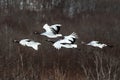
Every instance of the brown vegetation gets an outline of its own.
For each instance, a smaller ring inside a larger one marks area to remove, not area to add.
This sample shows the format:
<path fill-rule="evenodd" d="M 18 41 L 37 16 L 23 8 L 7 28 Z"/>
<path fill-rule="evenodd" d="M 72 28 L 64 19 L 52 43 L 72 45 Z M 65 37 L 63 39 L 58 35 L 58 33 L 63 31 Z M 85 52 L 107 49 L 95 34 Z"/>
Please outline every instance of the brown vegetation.
<path fill-rule="evenodd" d="M 48 2 L 45 0 L 32 0 L 37 1 L 39 3 L 34 5 L 38 8 L 31 7 L 25 0 L 24 5 L 22 11 L 19 4 L 21 0 L 1 0 L 0 3 L 0 59 L 0 80 L 56 80 L 119 80 L 120 68 L 120 60 L 119 62 L 120 56 L 120 36 L 119 38 L 120 32 L 120 14 L 119 16 L 120 11 L 119 7 L 120 3 L 119 0 L 102 0 L 97 2 L 97 0 L 89 0 L 91 1 L 86 0 L 82 1 L 83 0 L 75 0 L 77 1 L 71 0 L 51 0 Z M 79 37 L 77 41 L 78 47 L 80 51 L 73 49 L 66 49 L 62 48 L 61 50 L 57 50 L 52 47 L 50 43 L 45 42 L 46 37 L 37 36 L 33 34 L 34 31 L 38 31 L 43 32 L 42 28 L 45 23 L 51 24 L 58 23 L 62 24 L 61 31 L 60 33 L 62 33 L 65 35 L 72 33 L 73 31 L 77 33 Z M 22 39 L 27 38 L 33 39 L 42 43 L 42 46 L 40 46 L 38 51 L 35 51 L 31 48 L 24 47 L 18 44 L 11 42 L 15 39 Z M 98 40 L 104 43 L 113 45 L 113 48 L 109 48 L 107 47 L 103 49 L 94 48 L 89 46 L 82 45 L 81 42 L 82 41 L 88 42 L 92 40 Z M 44 7 L 40 7 L 40 3 Z M 4 3 L 8 3 L 7 5 Z M 50 2 L 53 1 L 53 3 Z"/>

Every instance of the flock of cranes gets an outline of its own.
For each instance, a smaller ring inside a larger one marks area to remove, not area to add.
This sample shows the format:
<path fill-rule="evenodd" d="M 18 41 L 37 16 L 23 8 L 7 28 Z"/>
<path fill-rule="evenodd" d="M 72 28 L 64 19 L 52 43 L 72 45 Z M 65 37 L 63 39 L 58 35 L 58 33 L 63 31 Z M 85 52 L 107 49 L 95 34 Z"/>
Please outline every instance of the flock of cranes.
<path fill-rule="evenodd" d="M 78 35 L 74 32 L 67 36 L 62 36 L 62 34 L 59 34 L 60 28 L 62 25 L 60 24 L 55 24 L 50 26 L 47 24 L 46 23 L 43 27 L 43 29 L 46 31 L 42 33 L 36 32 L 34 32 L 34 34 L 38 34 L 42 36 L 47 36 L 45 37 L 50 38 L 45 41 L 50 42 L 51 42 L 53 47 L 59 50 L 60 49 L 63 47 L 66 48 L 77 48 L 77 44 L 75 44 L 76 40 L 77 38 L 78 40 Z M 38 46 L 42 45 L 41 44 L 40 42 L 37 42 L 30 39 L 23 39 L 21 40 L 14 40 L 15 43 L 18 43 L 22 45 L 23 46 L 31 47 L 35 50 L 38 50 Z M 109 45 L 105 44 L 99 43 L 99 41 L 92 41 L 88 43 L 83 42 L 83 44 L 95 47 L 102 48 L 107 46 Z M 58 38 L 59 37 L 63 37 L 57 41 L 53 41 L 49 39 L 51 38 Z"/>

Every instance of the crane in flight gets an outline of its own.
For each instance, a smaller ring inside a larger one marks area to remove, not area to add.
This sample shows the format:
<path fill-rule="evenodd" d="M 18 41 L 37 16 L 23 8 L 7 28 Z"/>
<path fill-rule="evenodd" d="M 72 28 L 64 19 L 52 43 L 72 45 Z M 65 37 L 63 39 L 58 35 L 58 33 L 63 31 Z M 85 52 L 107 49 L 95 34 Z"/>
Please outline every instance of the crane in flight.
<path fill-rule="evenodd" d="M 21 40 L 14 40 L 15 43 L 18 43 L 22 45 L 23 46 L 31 47 L 35 50 L 38 50 L 38 46 L 42 44 L 41 43 L 33 41 L 34 40 L 27 39 L 23 39 Z"/>
<path fill-rule="evenodd" d="M 59 24 L 55 24 L 50 26 L 47 24 L 46 23 L 43 27 L 43 29 L 46 31 L 42 33 L 36 32 L 33 33 L 36 34 L 37 34 L 45 36 L 49 38 L 55 38 L 63 36 L 61 35 L 63 34 L 58 34 L 60 30 L 60 27 L 63 25 Z"/>
<path fill-rule="evenodd" d="M 74 31 L 73 33 L 67 36 L 66 37 L 65 35 L 63 39 L 59 39 L 59 40 L 54 42 L 54 41 L 49 40 L 51 39 L 46 40 L 49 42 L 52 42 L 54 47 L 59 50 L 60 49 L 63 47 L 66 48 L 77 48 L 77 44 L 75 44 L 75 42 L 78 37 L 76 33 Z"/>

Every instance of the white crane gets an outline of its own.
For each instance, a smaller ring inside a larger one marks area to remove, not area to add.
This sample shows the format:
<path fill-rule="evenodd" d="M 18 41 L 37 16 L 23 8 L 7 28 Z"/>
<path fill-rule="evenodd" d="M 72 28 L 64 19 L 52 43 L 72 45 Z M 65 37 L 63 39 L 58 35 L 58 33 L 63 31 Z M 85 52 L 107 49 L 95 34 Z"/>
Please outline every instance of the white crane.
<path fill-rule="evenodd" d="M 107 44 L 99 43 L 99 41 L 92 41 L 86 44 L 87 45 L 91 45 L 89 46 L 97 47 L 102 49 L 102 48 L 107 46 Z"/>
<path fill-rule="evenodd" d="M 78 38 L 77 34 L 74 32 L 73 33 L 67 36 L 64 36 L 64 39 L 61 39 L 55 42 L 50 40 L 48 40 L 46 41 L 52 42 L 54 47 L 59 50 L 60 49 L 63 47 L 66 48 L 77 48 L 77 44 L 74 44 L 76 40 L 76 38 Z"/>
<path fill-rule="evenodd" d="M 55 24 L 50 26 L 47 24 L 46 23 L 43 27 L 43 29 L 46 31 L 42 33 L 36 32 L 33 33 L 43 35 L 49 38 L 54 38 L 61 37 L 63 35 L 61 34 L 57 34 L 59 33 L 61 24 Z"/>
<path fill-rule="evenodd" d="M 14 40 L 15 43 L 18 43 L 22 45 L 23 46 L 31 47 L 35 50 L 38 50 L 38 46 L 42 44 L 41 43 L 33 41 L 34 40 L 27 39 L 23 39 L 19 41 L 18 40 Z"/>

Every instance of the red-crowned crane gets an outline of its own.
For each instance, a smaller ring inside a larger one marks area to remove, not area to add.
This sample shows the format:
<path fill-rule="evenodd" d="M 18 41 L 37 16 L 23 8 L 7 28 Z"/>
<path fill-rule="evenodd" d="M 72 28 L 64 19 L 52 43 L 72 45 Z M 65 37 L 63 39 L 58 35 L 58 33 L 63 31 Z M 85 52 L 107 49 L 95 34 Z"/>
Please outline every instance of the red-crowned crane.
<path fill-rule="evenodd" d="M 74 44 L 76 40 L 78 37 L 76 33 L 74 31 L 73 33 L 67 36 L 64 36 L 64 38 L 59 40 L 55 42 L 50 40 L 48 40 L 46 41 L 52 42 L 54 47 L 57 49 L 61 49 L 62 47 L 67 48 L 77 48 L 77 44 Z"/>
<path fill-rule="evenodd" d="M 43 29 L 46 31 L 42 33 L 36 32 L 33 33 L 36 34 L 37 34 L 45 36 L 49 38 L 55 38 L 63 36 L 61 35 L 63 34 L 58 34 L 60 30 L 61 24 L 55 24 L 50 26 L 47 24 L 46 23 L 43 27 Z"/>
<path fill-rule="evenodd" d="M 107 44 L 99 43 L 99 41 L 92 41 L 86 44 L 94 47 L 96 47 L 101 48 L 101 49 L 107 46 Z"/>
<path fill-rule="evenodd" d="M 35 50 L 38 50 L 38 46 L 42 44 L 41 43 L 33 41 L 34 40 L 26 39 L 21 39 L 23 40 L 18 41 L 20 40 L 14 40 L 15 43 L 18 43 L 22 45 L 23 46 L 31 47 Z"/>

